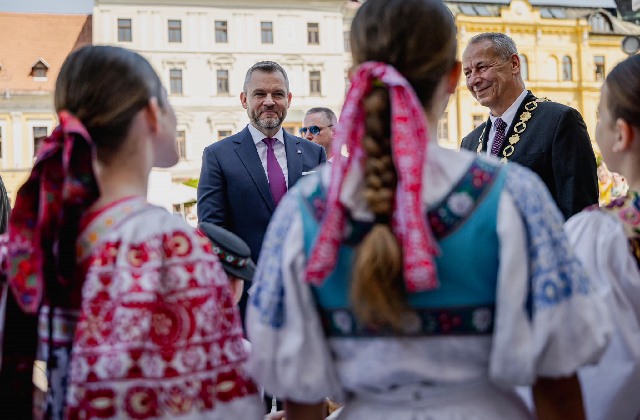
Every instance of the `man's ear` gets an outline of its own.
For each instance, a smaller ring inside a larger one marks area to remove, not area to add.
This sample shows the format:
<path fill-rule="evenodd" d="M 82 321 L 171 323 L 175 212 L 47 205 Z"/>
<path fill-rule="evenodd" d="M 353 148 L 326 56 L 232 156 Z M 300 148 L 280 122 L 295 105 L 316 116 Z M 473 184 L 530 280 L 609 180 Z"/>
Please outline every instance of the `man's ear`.
<path fill-rule="evenodd" d="M 291 104 L 292 98 L 292 94 L 293 93 L 289 92 L 287 94 L 288 103 L 287 101 L 287 108 L 289 108 Z"/>
<path fill-rule="evenodd" d="M 241 92 L 240 95 L 240 100 L 243 108 L 246 109 L 247 109 L 247 96 L 245 92 Z"/>
<path fill-rule="evenodd" d="M 159 130 L 160 118 L 160 114 L 162 111 L 159 105 L 157 97 L 151 97 L 145 109 L 145 117 L 149 125 L 151 131 L 155 133 Z"/>
<path fill-rule="evenodd" d="M 615 123 L 616 131 L 616 137 L 612 149 L 615 152 L 625 152 L 629 150 L 632 146 L 634 141 L 640 141 L 640 139 L 636 137 L 636 132 L 630 124 L 625 120 L 621 118 L 618 118 Z"/>
<path fill-rule="evenodd" d="M 520 59 L 519 55 L 515 53 L 511 55 L 511 59 L 512 73 L 515 74 L 520 74 L 520 65 L 521 67 Z"/>

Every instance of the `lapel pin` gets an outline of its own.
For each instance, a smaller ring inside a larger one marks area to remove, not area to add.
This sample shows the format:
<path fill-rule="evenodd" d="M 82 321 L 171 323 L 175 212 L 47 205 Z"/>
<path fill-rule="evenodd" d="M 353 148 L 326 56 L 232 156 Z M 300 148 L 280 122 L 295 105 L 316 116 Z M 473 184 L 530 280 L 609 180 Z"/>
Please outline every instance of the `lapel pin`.
<path fill-rule="evenodd" d="M 302 154 L 302 151 L 298 149 L 297 152 L 298 154 Z"/>

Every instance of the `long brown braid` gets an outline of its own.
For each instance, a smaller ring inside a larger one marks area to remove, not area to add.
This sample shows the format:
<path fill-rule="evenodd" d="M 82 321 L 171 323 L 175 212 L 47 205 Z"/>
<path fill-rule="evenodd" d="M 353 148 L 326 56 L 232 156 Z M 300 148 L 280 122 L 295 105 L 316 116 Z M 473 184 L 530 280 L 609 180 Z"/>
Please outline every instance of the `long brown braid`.
<path fill-rule="evenodd" d="M 378 327 L 390 327 L 396 331 L 402 331 L 402 320 L 410 311 L 403 279 L 402 249 L 392 232 L 390 224 L 397 185 L 397 176 L 392 157 L 390 123 L 391 113 L 389 95 L 386 87 L 375 85 L 363 102 L 366 117 L 363 147 L 366 153 L 364 197 L 376 218 L 375 225 L 357 248 L 351 284 L 351 299 L 356 317 L 364 325 Z M 392 66 L 408 80 L 426 110 L 433 105 L 434 94 L 442 78 L 456 64 L 456 31 L 453 16 L 441 0 L 369 0 L 360 7 L 353 21 L 351 31 L 351 43 L 354 65 L 370 61 L 384 62 Z"/>
<path fill-rule="evenodd" d="M 385 87 L 374 87 L 363 103 L 366 115 L 365 124 L 365 135 L 362 141 L 366 155 L 364 196 L 370 209 L 375 216 L 375 224 L 357 249 L 351 286 L 351 297 L 357 318 L 366 325 L 378 327 L 390 326 L 395 329 L 400 329 L 402 315 L 406 310 L 406 299 L 402 277 L 402 250 L 390 227 L 397 181 L 397 176 L 391 153 L 390 110 L 389 94 Z"/>

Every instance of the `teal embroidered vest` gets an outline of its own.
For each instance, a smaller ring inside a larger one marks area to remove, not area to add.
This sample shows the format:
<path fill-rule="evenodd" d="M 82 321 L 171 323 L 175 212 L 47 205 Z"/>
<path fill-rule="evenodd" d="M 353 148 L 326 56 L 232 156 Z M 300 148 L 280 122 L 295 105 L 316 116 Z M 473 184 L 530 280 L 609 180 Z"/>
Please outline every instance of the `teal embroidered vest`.
<path fill-rule="evenodd" d="M 418 336 L 452 334 L 488 334 L 492 332 L 499 261 L 499 246 L 496 230 L 498 205 L 506 171 L 504 166 L 488 162 L 482 158 L 476 158 L 460 181 L 441 202 L 428 211 L 426 216 L 442 251 L 436 260 L 440 287 L 433 291 L 416 293 L 408 295 L 408 301 L 416 316 L 407 320 L 406 334 Z M 349 297 L 351 269 L 356 248 L 373 224 L 348 219 L 346 232 L 335 269 L 320 287 L 313 287 L 314 296 L 326 331 L 329 336 L 348 337 L 361 336 L 365 337 L 391 335 L 392 331 L 372 330 L 359 326 L 353 314 Z M 311 194 L 300 199 L 304 233 L 305 252 L 308 256 L 317 235 L 327 193 L 318 181 L 318 188 Z"/>

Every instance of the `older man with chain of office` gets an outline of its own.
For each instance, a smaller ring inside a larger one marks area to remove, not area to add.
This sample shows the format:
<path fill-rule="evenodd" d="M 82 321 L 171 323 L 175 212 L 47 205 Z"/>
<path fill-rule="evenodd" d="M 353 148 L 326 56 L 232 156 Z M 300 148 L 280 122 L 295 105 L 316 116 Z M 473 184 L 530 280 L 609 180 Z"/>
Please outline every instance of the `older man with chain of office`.
<path fill-rule="evenodd" d="M 595 157 L 583 119 L 576 109 L 538 97 L 526 89 L 521 75 L 520 60 L 514 41 L 506 35 L 499 33 L 484 33 L 471 38 L 462 56 L 464 73 L 467 87 L 478 102 L 490 110 L 489 120 L 479 126 L 462 140 L 461 148 L 498 157 L 504 163 L 511 161 L 518 163 L 536 172 L 543 180 L 566 219 L 588 206 L 598 202 L 598 190 Z"/>

